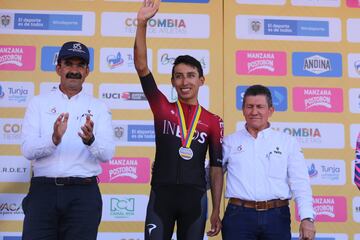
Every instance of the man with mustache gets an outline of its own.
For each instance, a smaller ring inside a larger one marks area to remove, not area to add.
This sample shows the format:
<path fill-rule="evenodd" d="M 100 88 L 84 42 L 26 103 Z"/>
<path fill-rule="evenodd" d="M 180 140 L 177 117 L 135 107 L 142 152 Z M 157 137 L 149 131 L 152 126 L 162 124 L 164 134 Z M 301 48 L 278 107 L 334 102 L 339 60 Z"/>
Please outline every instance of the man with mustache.
<path fill-rule="evenodd" d="M 33 175 L 29 191 L 22 204 L 25 217 L 23 225 L 23 240 L 30 240 L 44 239 L 52 240 L 56 239 L 61 240 L 96 240 L 98 228 L 101 219 L 102 209 L 102 200 L 97 181 L 97 175 L 101 173 L 100 162 L 105 162 L 112 158 L 115 148 L 111 123 L 111 113 L 104 103 L 84 93 L 82 86 L 89 73 L 89 50 L 84 44 L 77 42 L 67 42 L 61 47 L 58 57 L 56 71 L 60 78 L 59 88 L 55 91 L 34 97 L 30 102 L 26 111 L 22 129 L 23 138 L 21 148 L 23 155 L 32 162 Z"/>

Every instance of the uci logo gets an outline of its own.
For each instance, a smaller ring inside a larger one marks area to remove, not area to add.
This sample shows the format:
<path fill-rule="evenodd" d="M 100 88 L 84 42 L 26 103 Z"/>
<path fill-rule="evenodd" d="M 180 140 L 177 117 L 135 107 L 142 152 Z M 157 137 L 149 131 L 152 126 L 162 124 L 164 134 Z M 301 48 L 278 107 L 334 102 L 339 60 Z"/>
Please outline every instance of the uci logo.
<path fill-rule="evenodd" d="M 4 132 L 7 133 L 20 133 L 22 128 L 23 127 L 19 124 L 4 124 L 3 129 Z"/>

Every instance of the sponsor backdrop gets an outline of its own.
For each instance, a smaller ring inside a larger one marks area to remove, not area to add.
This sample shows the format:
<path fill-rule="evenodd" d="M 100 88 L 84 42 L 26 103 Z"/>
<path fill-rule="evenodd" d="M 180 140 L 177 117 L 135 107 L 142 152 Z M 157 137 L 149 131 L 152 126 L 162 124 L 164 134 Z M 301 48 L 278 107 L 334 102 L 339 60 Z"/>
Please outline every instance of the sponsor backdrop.
<path fill-rule="evenodd" d="M 224 118 L 226 135 L 243 127 L 244 121 L 241 110 L 243 94 L 247 86 L 258 83 L 269 87 L 273 95 L 276 111 L 272 118 L 272 127 L 296 137 L 303 148 L 314 193 L 314 204 L 317 215 L 318 239 L 360 239 L 360 194 L 352 182 L 355 140 L 360 128 L 360 35 L 358 30 L 360 25 L 360 1 L 353 0 L 163 0 L 160 11 L 148 24 L 149 47 L 148 52 L 149 64 L 161 89 L 170 101 L 176 101 L 177 96 L 170 84 L 171 67 L 175 57 L 181 54 L 191 54 L 200 61 L 204 69 L 206 81 L 199 94 L 199 102 L 208 109 Z M 52 91 L 58 87 L 59 78 L 54 71 L 59 48 L 65 41 L 78 40 L 90 47 L 91 71 L 83 90 L 107 103 L 113 114 L 114 138 L 116 142 L 116 156 L 108 163 L 102 165 L 103 173 L 99 176 L 104 205 L 98 240 L 125 239 L 143 239 L 143 225 L 150 186 L 151 169 L 154 153 L 154 133 L 152 115 L 134 69 L 132 49 L 136 25 L 136 14 L 142 0 L 67 0 L 60 3 L 42 0 L 38 1 L 2 0 L 0 12 L 0 232 L 0 240 L 20 239 L 23 215 L 20 203 L 28 190 L 31 169 L 30 162 L 22 157 L 20 151 L 22 118 L 29 99 L 40 93 Z M 293 238 L 297 239 L 298 219 L 297 210 L 292 202 L 292 220 Z M 223 201 L 223 210 L 227 201 Z"/>

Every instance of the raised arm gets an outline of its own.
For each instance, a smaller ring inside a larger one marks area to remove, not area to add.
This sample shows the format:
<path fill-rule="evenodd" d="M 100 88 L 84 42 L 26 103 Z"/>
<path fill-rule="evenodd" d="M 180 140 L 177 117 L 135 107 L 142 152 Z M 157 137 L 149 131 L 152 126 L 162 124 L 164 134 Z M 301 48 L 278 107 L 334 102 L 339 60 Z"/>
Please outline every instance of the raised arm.
<path fill-rule="evenodd" d="M 150 73 L 150 71 L 148 67 L 147 58 L 146 34 L 147 23 L 149 19 L 155 15 L 159 8 L 160 0 L 144 0 L 143 4 L 138 12 L 137 17 L 137 27 L 135 40 L 134 47 L 134 59 L 135 67 L 139 77 L 143 77 Z"/>

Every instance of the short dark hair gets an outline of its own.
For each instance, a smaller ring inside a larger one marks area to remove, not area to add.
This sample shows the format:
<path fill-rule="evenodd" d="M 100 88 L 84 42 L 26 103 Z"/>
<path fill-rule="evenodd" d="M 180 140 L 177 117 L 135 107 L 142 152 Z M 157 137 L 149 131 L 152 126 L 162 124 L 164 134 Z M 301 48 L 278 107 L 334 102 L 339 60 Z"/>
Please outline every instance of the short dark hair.
<path fill-rule="evenodd" d="M 272 98 L 272 96 L 270 90 L 266 87 L 262 85 L 253 85 L 249 87 L 248 87 L 245 92 L 243 99 L 242 108 L 246 107 L 245 106 L 245 100 L 247 96 L 253 96 L 262 95 L 266 96 L 267 103 L 269 107 L 273 107 Z"/>
<path fill-rule="evenodd" d="M 174 78 L 174 73 L 175 67 L 179 64 L 183 64 L 188 65 L 194 67 L 198 70 L 199 76 L 199 77 L 203 77 L 203 70 L 201 64 L 198 60 L 193 57 L 189 55 L 179 55 L 175 60 L 173 64 L 172 73 L 172 78 Z"/>

